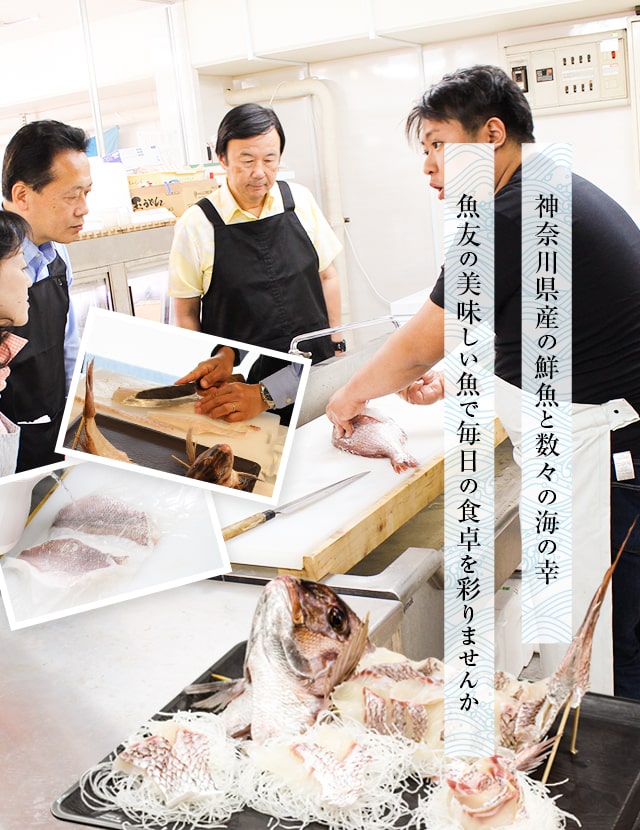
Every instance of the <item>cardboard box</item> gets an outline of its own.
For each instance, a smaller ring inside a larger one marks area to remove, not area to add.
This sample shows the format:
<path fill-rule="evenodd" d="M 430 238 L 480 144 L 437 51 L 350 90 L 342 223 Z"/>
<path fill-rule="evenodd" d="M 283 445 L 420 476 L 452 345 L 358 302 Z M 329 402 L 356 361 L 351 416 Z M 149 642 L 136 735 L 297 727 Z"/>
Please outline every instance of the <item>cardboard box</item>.
<path fill-rule="evenodd" d="M 217 188 L 218 184 L 215 180 L 207 178 L 193 181 L 179 182 L 168 182 L 164 184 L 144 187 L 130 187 L 132 210 L 136 212 L 163 207 L 168 209 L 177 217 L 181 216 L 186 209 Z"/>
<path fill-rule="evenodd" d="M 128 177 L 129 187 L 134 188 L 145 186 L 162 185 L 168 182 L 180 182 L 195 181 L 203 179 L 208 176 L 203 167 L 199 166 L 188 170 L 179 171 L 161 170 L 155 170 L 144 172 L 129 173 Z"/>

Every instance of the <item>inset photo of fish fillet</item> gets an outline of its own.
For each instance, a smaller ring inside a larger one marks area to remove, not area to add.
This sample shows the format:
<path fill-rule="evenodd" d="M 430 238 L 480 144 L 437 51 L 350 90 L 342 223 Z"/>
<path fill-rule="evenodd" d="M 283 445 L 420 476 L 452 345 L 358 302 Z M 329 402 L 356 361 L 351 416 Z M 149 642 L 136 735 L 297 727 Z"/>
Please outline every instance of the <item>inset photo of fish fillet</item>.
<path fill-rule="evenodd" d="M 141 472 L 108 468 L 91 462 L 68 467 L 53 479 L 51 489 L 32 497 L 31 512 L 21 536 L 12 549 L 0 558 L 0 588 L 12 629 L 159 590 L 226 572 L 229 564 L 210 494 L 182 485 L 148 476 Z M 25 497 L 11 482 L 3 486 L 5 496 Z"/>

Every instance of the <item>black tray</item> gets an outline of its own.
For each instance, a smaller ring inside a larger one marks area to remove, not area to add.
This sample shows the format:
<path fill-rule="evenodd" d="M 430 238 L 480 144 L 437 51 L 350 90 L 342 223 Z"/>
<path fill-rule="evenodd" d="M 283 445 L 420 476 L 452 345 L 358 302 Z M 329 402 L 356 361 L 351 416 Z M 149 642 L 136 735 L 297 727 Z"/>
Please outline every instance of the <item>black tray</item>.
<path fill-rule="evenodd" d="M 138 826 L 125 816 L 122 811 L 116 810 L 105 812 L 92 811 L 84 804 L 81 798 L 79 785 L 76 783 L 52 804 L 51 811 L 56 818 L 72 821 L 112 830 L 134 830 Z M 237 645 L 215 664 L 208 669 L 194 682 L 199 683 L 210 681 L 212 673 L 234 678 L 242 676 L 246 641 Z M 227 825 L 228 830 L 268 830 L 270 817 L 248 808 L 241 812 L 233 814 Z M 199 698 L 180 692 L 161 711 L 172 712 L 189 709 L 190 704 Z M 171 830 L 173 823 L 161 826 L 150 823 L 146 826 L 160 830 Z M 307 825 L 306 830 L 326 830 L 326 826 L 315 823 Z M 107 757 L 111 760 L 125 747 L 121 745 Z"/>
<path fill-rule="evenodd" d="M 551 788 L 551 796 L 559 796 L 557 803 L 561 809 L 576 816 L 581 822 L 581 830 L 640 830 L 640 702 L 587 693 L 582 703 L 577 741 L 578 754 L 572 756 L 569 750 L 572 714 L 569 720 L 549 777 L 550 782 L 565 782 Z M 136 826 L 119 810 L 102 813 L 92 812 L 82 802 L 77 782 L 53 803 L 51 810 L 56 818 L 117 830 L 129 830 L 135 830 Z M 201 675 L 194 683 L 206 682 L 215 674 L 236 678 L 242 676 L 246 643 L 240 643 Z M 227 826 L 228 830 L 268 830 L 270 817 L 247 808 L 231 817 Z M 196 698 L 181 692 L 164 707 L 163 712 L 187 710 Z M 326 830 L 326 826 L 316 822 L 306 826 L 306 830 Z M 124 748 L 121 744 L 108 758 L 112 759 Z M 543 774 L 543 765 L 533 775 L 538 778 Z M 167 825 L 161 830 L 171 830 L 172 825 Z M 569 820 L 568 827 L 575 826 Z"/>
<path fill-rule="evenodd" d="M 172 454 L 187 462 L 185 440 L 156 430 L 98 413 L 96 417 L 96 423 L 102 434 L 116 447 L 125 452 L 137 465 L 183 477 L 186 469 Z M 247 473 L 257 477 L 261 469 L 260 464 L 235 455 L 233 467 L 239 474 Z M 71 449 L 80 423 L 80 415 L 68 426 L 63 444 L 65 448 Z M 244 478 L 240 491 L 253 492 L 256 478 Z M 202 445 L 195 445 L 197 455 L 208 448 Z M 78 445 L 74 450 L 82 453 L 82 448 Z"/>
<path fill-rule="evenodd" d="M 561 744 L 549 776 L 549 782 L 564 781 L 563 785 L 551 787 L 551 794 L 562 793 L 557 803 L 560 808 L 575 815 L 582 823 L 582 830 L 640 830 L 640 702 L 591 693 L 583 698 L 580 714 L 575 756 L 570 753 L 570 737 L 573 721 L 573 711 L 569 716 Z M 533 777 L 541 778 L 543 766 L 533 773 Z M 567 827 L 578 826 L 569 821 Z"/>

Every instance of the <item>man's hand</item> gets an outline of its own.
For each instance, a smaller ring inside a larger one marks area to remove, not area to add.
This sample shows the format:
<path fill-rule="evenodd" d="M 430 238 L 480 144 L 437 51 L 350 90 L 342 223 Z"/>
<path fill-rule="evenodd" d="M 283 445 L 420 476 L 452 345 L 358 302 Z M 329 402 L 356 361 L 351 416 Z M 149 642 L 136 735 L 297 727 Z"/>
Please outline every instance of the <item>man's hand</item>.
<path fill-rule="evenodd" d="M 199 386 L 203 389 L 210 389 L 226 381 L 232 373 L 235 358 L 235 354 L 233 350 L 226 347 L 222 347 L 215 356 L 199 363 L 193 370 L 183 377 L 175 381 L 176 384 L 182 384 L 195 381 L 199 381 Z"/>
<path fill-rule="evenodd" d="M 334 393 L 329 402 L 326 408 L 326 414 L 329 419 L 334 425 L 338 437 L 346 436 L 349 437 L 353 431 L 352 420 L 363 411 L 368 401 L 362 401 L 354 399 L 347 391 L 347 387 L 343 386 Z"/>
<path fill-rule="evenodd" d="M 396 393 L 410 404 L 425 405 L 431 404 L 443 398 L 445 393 L 444 386 L 444 373 L 431 369 L 403 390 Z"/>
<path fill-rule="evenodd" d="M 267 409 L 267 405 L 262 399 L 259 384 L 234 383 L 225 383 L 217 388 L 213 388 L 201 397 L 195 405 L 195 411 L 199 414 L 203 414 L 213 418 L 217 418 L 230 422 L 242 421 L 256 416 Z"/>

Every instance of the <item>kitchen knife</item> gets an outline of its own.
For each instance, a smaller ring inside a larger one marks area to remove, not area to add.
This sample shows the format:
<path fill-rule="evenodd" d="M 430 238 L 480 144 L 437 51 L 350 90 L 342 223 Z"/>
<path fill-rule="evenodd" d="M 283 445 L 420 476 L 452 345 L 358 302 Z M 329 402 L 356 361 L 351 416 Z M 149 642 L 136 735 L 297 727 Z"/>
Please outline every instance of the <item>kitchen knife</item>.
<path fill-rule="evenodd" d="M 173 385 L 145 389 L 127 397 L 120 402 L 127 405 L 147 407 L 170 406 L 192 400 L 195 401 L 199 397 L 197 393 L 198 385 L 196 381 L 183 384 Z"/>
<path fill-rule="evenodd" d="M 336 491 L 368 474 L 370 470 L 365 470 L 321 488 L 273 509 L 268 509 L 245 518 L 222 529 L 223 540 L 229 540 L 273 518 L 277 515 L 291 513 L 308 505 Z"/>
<path fill-rule="evenodd" d="M 145 389 L 118 400 L 118 402 L 127 405 L 143 407 L 163 407 L 172 406 L 191 401 L 197 401 L 199 397 L 198 390 L 200 389 L 198 381 L 181 384 L 176 384 Z M 236 374 L 230 376 L 226 382 L 244 382 L 244 376 Z"/>

